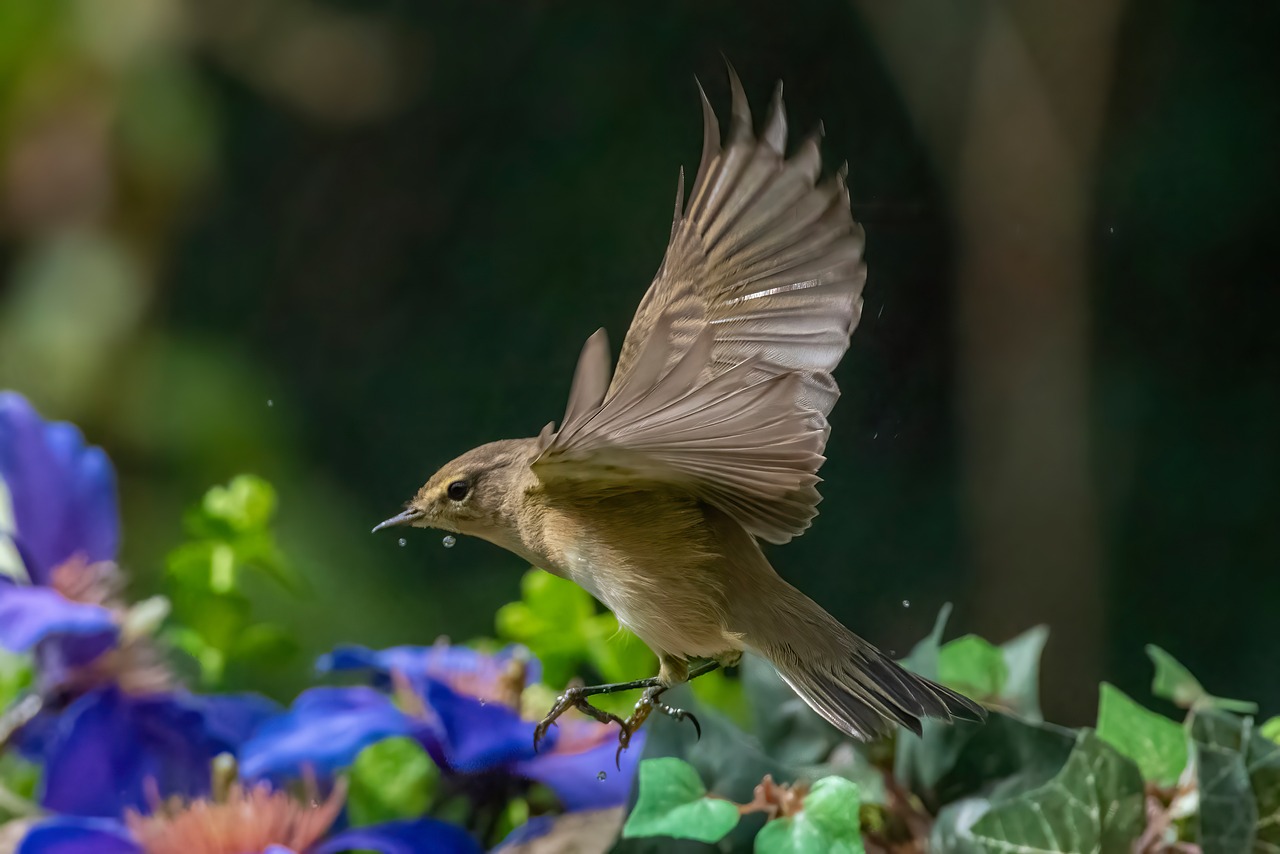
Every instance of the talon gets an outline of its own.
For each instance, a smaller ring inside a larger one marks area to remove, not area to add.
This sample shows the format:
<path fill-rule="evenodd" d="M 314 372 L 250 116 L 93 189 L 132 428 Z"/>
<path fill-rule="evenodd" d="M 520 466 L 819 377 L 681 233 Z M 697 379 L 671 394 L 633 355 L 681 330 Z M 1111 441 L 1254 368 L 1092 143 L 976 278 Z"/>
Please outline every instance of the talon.
<path fill-rule="evenodd" d="M 692 722 L 695 728 L 696 736 L 696 740 L 700 741 L 702 733 L 700 724 L 696 716 L 690 713 L 685 712 L 684 714 L 690 722 Z"/>

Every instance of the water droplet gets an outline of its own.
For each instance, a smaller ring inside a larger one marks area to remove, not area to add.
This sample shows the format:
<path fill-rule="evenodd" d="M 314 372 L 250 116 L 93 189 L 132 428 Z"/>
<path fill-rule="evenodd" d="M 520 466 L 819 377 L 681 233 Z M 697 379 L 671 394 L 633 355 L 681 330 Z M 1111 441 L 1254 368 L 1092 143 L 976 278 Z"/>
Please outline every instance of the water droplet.
<path fill-rule="evenodd" d="M 607 778 L 607 773 L 603 770 L 598 772 L 597 776 L 597 780 L 601 781 L 605 781 Z"/>
<path fill-rule="evenodd" d="M 452 548 L 456 545 L 457 539 L 452 535 L 447 535 L 442 538 L 442 543 L 445 548 Z"/>
<path fill-rule="evenodd" d="M 902 607 L 907 608 L 909 608 L 911 604 L 909 600 L 902 600 Z"/>
<path fill-rule="evenodd" d="M 267 405 L 269 408 L 274 406 L 274 402 L 271 398 L 267 400 Z"/>
<path fill-rule="evenodd" d="M 487 700 L 483 698 L 479 698 L 479 704 L 482 708 L 483 707 L 487 705 Z"/>
<path fill-rule="evenodd" d="M 407 540 L 404 538 L 400 538 L 398 541 L 398 545 L 401 547 L 405 547 L 407 544 Z"/>

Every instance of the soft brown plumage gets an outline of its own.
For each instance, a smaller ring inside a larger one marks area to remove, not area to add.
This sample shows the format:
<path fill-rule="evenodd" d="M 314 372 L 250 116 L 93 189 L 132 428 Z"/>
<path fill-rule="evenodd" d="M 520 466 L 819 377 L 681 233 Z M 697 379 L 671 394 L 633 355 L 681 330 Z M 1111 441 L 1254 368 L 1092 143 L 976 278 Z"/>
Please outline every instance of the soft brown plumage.
<path fill-rule="evenodd" d="M 779 84 L 761 137 L 755 137 L 745 94 L 731 69 L 732 117 L 727 141 L 721 146 L 718 121 L 703 93 L 704 150 L 687 208 L 681 179 L 668 251 L 627 333 L 615 371 L 603 329 L 583 347 L 560 429 L 550 423 L 538 437 L 483 445 L 442 468 L 420 491 L 405 512 L 386 523 L 440 528 L 485 538 L 587 589 L 658 654 L 665 684 L 685 681 L 692 658 L 734 662 L 743 651 L 762 655 L 812 708 L 847 734 L 867 739 L 898 722 L 920 732 L 920 717 L 981 717 L 982 709 L 966 698 L 902 669 L 777 575 L 760 550 L 758 539 L 781 544 L 804 532 L 816 514 L 818 471 L 829 430 L 827 416 L 840 393 L 832 376 L 861 312 L 863 231 L 852 218 L 843 170 L 821 183 L 818 135 L 809 136 L 790 159 L 785 158 L 786 122 Z"/>

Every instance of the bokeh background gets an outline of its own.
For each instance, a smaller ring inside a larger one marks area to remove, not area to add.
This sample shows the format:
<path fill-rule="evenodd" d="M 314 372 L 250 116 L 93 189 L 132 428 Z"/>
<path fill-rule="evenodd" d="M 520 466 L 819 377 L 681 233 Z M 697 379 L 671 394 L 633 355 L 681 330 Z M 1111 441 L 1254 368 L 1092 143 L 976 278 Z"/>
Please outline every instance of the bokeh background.
<path fill-rule="evenodd" d="M 1063 3 L 830 0 L 615 3 L 260 0 L 0 0 L 0 385 L 24 392 L 49 416 L 77 421 L 120 467 L 127 567 L 139 596 L 156 589 L 166 552 L 182 539 L 181 515 L 209 486 L 249 470 L 278 487 L 282 546 L 310 587 L 301 600 L 264 585 L 255 606 L 302 638 L 302 650 L 260 686 L 285 697 L 308 678 L 310 656 L 342 640 L 384 645 L 491 634 L 494 608 L 519 596 L 520 560 L 476 540 L 445 551 L 435 534 L 369 536 L 440 463 L 485 440 L 533 434 L 561 412 L 580 343 L 602 324 L 617 343 L 664 250 L 678 166 L 696 166 L 701 138 L 695 74 L 723 116 L 729 104 L 721 54 L 733 60 L 761 114 L 775 79 L 784 79 L 794 135 L 825 122 L 828 169 L 848 158 L 855 214 L 868 231 L 866 312 L 842 368 L 820 520 L 805 537 L 771 553 L 779 569 L 862 634 L 901 654 L 929 628 L 942 602 L 956 602 L 951 629 L 1001 639 L 1041 621 L 1052 625 L 1045 672 L 1048 716 L 1076 724 L 1091 717 L 1099 678 L 1137 693 L 1149 676 L 1143 643 L 1167 647 L 1219 694 L 1260 699 L 1266 715 L 1280 710 L 1275 615 L 1280 589 L 1280 352 L 1276 249 L 1280 201 L 1280 102 L 1275 51 L 1280 5 L 1150 0 Z"/>

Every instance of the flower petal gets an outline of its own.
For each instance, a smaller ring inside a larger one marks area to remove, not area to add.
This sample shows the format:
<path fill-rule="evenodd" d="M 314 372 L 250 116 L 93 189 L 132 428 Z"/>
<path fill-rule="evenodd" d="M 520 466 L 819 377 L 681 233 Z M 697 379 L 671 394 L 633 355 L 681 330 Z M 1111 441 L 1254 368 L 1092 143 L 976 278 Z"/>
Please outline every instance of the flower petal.
<path fill-rule="evenodd" d="M 428 681 L 425 687 L 425 700 L 438 719 L 437 733 L 444 763 L 450 770 L 467 773 L 481 771 L 534 757 L 533 741 L 534 723 L 522 719 L 516 711 L 499 703 L 485 702 L 474 697 L 460 694 L 442 683 Z M 542 743 L 542 750 L 550 750 L 555 744 L 559 734 L 553 729 Z"/>
<path fill-rule="evenodd" d="M 391 736 L 423 737 L 425 725 L 398 710 L 387 696 L 365 687 L 316 688 L 303 692 L 288 711 L 262 723 L 241 751 L 240 774 L 246 779 L 297 777 L 306 768 L 323 777 L 351 764 L 361 748 Z"/>
<path fill-rule="evenodd" d="M 114 688 L 97 690 L 77 698 L 42 734 L 41 745 L 45 769 L 40 803 L 52 811 L 82 815 L 116 817 L 129 807 L 142 813 L 150 810 L 149 786 L 154 785 L 162 797 L 177 795 L 189 798 L 206 795 L 210 788 L 210 761 L 221 752 L 236 752 L 238 745 L 206 717 L 203 701 L 180 694 L 161 694 L 139 697 L 126 695 Z"/>
<path fill-rule="evenodd" d="M 142 848 L 132 839 L 123 825 L 115 820 L 69 816 L 59 816 L 41 822 L 29 830 L 16 849 L 16 854 L 142 854 Z"/>
<path fill-rule="evenodd" d="M 624 805 L 628 802 L 637 767 L 643 752 L 647 732 L 642 729 L 633 736 L 629 748 L 620 755 L 620 770 L 615 767 L 618 745 L 616 728 L 591 721 L 567 718 L 560 720 L 561 736 L 553 748 L 519 764 L 515 770 L 522 776 L 542 783 L 553 790 L 567 811 L 594 810 Z"/>
<path fill-rule="evenodd" d="M 82 554 L 91 562 L 114 559 L 119 545 L 119 528 L 114 471 L 106 455 L 98 448 L 86 445 L 78 429 L 67 423 L 46 423 L 22 396 L 12 392 L 0 392 L 0 479 L 7 490 L 16 531 L 0 531 L 14 536 L 22 543 L 24 556 L 29 557 L 28 573 L 34 584 L 46 584 L 53 569 L 74 555 Z"/>
<path fill-rule="evenodd" d="M 44 640 L 62 635 L 88 636 L 92 638 L 88 648 L 78 652 L 79 663 L 85 663 L 113 645 L 118 632 L 110 611 L 102 606 L 72 602 L 50 588 L 29 586 L 0 582 L 0 646 L 15 652 L 26 652 Z"/>
<path fill-rule="evenodd" d="M 541 673 L 540 665 L 523 646 L 511 645 L 494 654 L 486 654 L 467 647 L 440 643 L 430 646 L 400 646 L 377 650 L 357 645 L 341 645 L 317 661 L 317 670 L 322 673 L 357 670 L 370 670 L 375 676 L 375 685 L 388 685 L 392 672 L 398 672 L 416 681 L 426 677 L 452 683 L 456 679 L 495 682 L 507 673 L 511 661 L 520 656 L 526 663 L 525 686 L 537 682 Z"/>
<path fill-rule="evenodd" d="M 392 822 L 344 831 L 312 848 L 309 854 L 334 854 L 354 850 L 370 850 L 386 854 L 480 854 L 481 848 L 462 828 L 432 819 L 420 819 L 412 821 Z"/>

